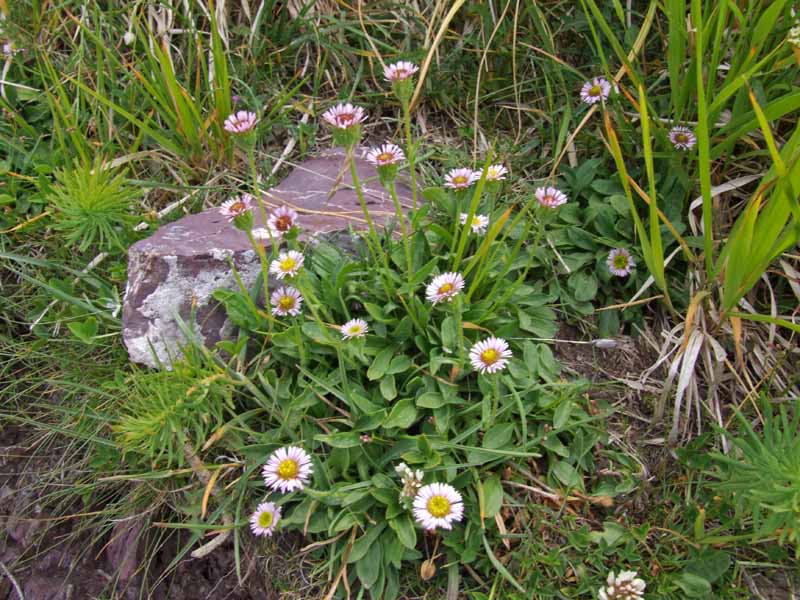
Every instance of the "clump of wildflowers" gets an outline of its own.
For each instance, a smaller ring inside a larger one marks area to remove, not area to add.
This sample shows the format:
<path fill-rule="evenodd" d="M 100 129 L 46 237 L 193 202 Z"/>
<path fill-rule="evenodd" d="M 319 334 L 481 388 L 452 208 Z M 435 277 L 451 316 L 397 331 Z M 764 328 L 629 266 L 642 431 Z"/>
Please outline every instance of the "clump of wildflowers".
<path fill-rule="evenodd" d="M 297 274 L 302 267 L 304 262 L 304 258 L 303 254 L 297 251 L 291 250 L 279 254 L 278 258 L 272 261 L 269 268 L 269 272 L 273 274 L 279 279 L 286 277 L 292 277 Z"/>
<path fill-rule="evenodd" d="M 470 361 L 474 369 L 481 373 L 494 373 L 505 368 L 513 354 L 508 346 L 507 342 L 503 339 L 492 336 L 473 345 L 469 353 Z"/>
<path fill-rule="evenodd" d="M 669 132 L 669 138 L 674 147 L 678 150 L 687 151 L 691 149 L 696 143 L 696 137 L 690 128 L 683 126 L 675 126 Z"/>
<path fill-rule="evenodd" d="M 464 508 L 462 497 L 458 491 L 450 485 L 441 483 L 434 483 L 421 487 L 413 501 L 413 511 L 415 519 L 428 531 L 432 532 L 439 528 L 450 530 L 453 522 L 462 520 Z"/>
<path fill-rule="evenodd" d="M 581 89 L 580 94 L 581 100 L 585 103 L 591 105 L 601 101 L 605 101 L 609 96 L 611 89 L 611 84 L 604 77 L 596 77 L 586 82 L 585 82 Z"/>
<path fill-rule="evenodd" d="M 426 299 L 435 305 L 440 302 L 445 301 L 449 302 L 464 288 L 464 280 L 461 274 L 454 272 L 449 272 L 436 276 L 426 288 Z"/>
<path fill-rule="evenodd" d="M 635 265 L 635 261 L 628 250 L 624 248 L 615 248 L 610 251 L 606 261 L 610 272 L 614 275 L 620 277 L 626 277 L 631 273 Z"/>
<path fill-rule="evenodd" d="M 257 115 L 253 112 L 241 110 L 231 114 L 224 122 L 223 126 L 226 131 L 235 135 L 248 133 L 254 129 L 257 123 Z"/>
<path fill-rule="evenodd" d="M 644 597 L 644 591 L 646 587 L 646 583 L 641 578 L 637 578 L 637 572 L 633 571 L 621 571 L 617 577 L 612 570 L 607 577 L 606 585 L 600 588 L 598 595 L 599 600 L 638 600 Z"/>
<path fill-rule="evenodd" d="M 250 524 L 252 532 L 257 536 L 264 536 L 271 537 L 277 524 L 281 517 L 281 511 L 280 507 L 271 502 L 265 502 L 258 505 L 258 506 L 250 518 Z"/>
<path fill-rule="evenodd" d="M 478 234 L 485 233 L 489 223 L 489 219 L 487 215 L 475 214 L 470 222 L 470 226 L 473 233 Z M 460 221 L 462 225 L 467 223 L 467 220 L 469 216 L 467 213 L 460 213 Z"/>

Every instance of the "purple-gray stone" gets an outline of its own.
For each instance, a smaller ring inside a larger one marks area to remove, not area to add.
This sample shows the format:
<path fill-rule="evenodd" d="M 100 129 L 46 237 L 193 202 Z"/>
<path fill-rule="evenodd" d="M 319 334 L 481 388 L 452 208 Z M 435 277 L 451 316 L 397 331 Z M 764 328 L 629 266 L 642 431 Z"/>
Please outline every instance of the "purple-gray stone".
<path fill-rule="evenodd" d="M 129 250 L 128 279 L 123 302 L 123 339 L 131 360 L 153 367 L 162 366 L 169 368 L 173 360 L 180 357 L 186 339 L 176 317 L 180 317 L 208 347 L 233 335 L 233 325 L 227 320 L 224 310 L 211 296 L 216 289 L 239 289 L 230 263 L 234 265 L 244 285 L 250 290 L 260 273 L 260 262 L 245 233 L 237 230 L 215 207 L 162 226 L 151 236 L 134 244 Z M 299 163 L 280 184 L 264 193 L 266 211 L 285 205 L 295 209 L 299 215 L 300 239 L 311 243 L 332 234 L 350 229 L 357 231 L 366 229 L 363 212 L 355 191 L 342 152 L 333 152 Z M 381 225 L 396 215 L 391 198 L 378 182 L 374 167 L 361 158 L 356 158 L 357 170 L 370 214 L 376 225 Z M 411 204 L 411 189 L 398 182 L 397 191 L 401 204 L 407 209 Z M 260 210 L 255 209 L 256 227 L 261 226 Z"/>

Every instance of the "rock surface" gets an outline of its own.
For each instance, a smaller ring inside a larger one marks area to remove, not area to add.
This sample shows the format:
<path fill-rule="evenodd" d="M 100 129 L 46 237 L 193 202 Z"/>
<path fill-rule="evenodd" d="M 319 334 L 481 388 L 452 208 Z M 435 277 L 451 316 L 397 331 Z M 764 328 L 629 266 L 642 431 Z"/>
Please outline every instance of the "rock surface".
<path fill-rule="evenodd" d="M 187 340 L 178 322 L 182 319 L 208 347 L 232 335 L 233 329 L 212 294 L 217 288 L 238 289 L 230 263 L 234 265 L 245 286 L 251 289 L 260 271 L 259 261 L 245 234 L 234 227 L 215 208 L 187 216 L 161 227 L 151 236 L 134 244 L 129 250 L 128 279 L 123 302 L 123 339 L 132 361 L 154 367 L 169 366 Z M 313 242 L 321 236 L 349 229 L 364 230 L 366 224 L 348 169 L 343 174 L 344 156 L 342 152 L 332 152 L 298 164 L 280 184 L 264 193 L 266 210 L 285 205 L 299 212 L 300 239 Z M 395 214 L 391 198 L 378 183 L 374 167 L 359 157 L 356 164 L 370 213 L 376 224 L 381 224 Z M 411 189 L 398 183 L 398 196 L 403 206 L 410 207 Z M 256 227 L 263 226 L 257 209 Z"/>

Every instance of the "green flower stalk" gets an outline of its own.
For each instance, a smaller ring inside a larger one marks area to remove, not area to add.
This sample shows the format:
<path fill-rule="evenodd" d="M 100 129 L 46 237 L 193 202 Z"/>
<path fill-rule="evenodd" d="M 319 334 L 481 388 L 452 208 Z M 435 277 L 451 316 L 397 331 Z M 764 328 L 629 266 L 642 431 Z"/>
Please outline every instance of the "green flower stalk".
<path fill-rule="evenodd" d="M 417 191 L 415 167 L 415 156 L 413 139 L 411 134 L 410 119 L 410 104 L 413 94 L 413 76 L 419 69 L 415 64 L 407 61 L 400 61 L 384 67 L 384 78 L 391 83 L 393 92 L 400 102 L 402 107 L 404 128 L 405 132 L 412 192 L 412 201 L 413 209 L 417 211 Z"/>

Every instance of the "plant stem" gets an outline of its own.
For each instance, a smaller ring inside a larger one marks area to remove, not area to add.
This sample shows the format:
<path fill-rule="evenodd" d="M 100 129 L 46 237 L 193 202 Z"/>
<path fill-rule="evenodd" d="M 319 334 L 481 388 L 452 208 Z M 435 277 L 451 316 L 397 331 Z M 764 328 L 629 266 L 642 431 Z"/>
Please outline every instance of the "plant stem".
<path fill-rule="evenodd" d="M 410 108 L 408 99 L 403 99 L 402 104 L 403 116 L 406 139 L 406 151 L 409 164 L 409 170 L 412 192 L 412 205 L 414 210 L 417 211 L 417 189 L 415 167 L 415 152 L 411 133 L 410 120 Z"/>

